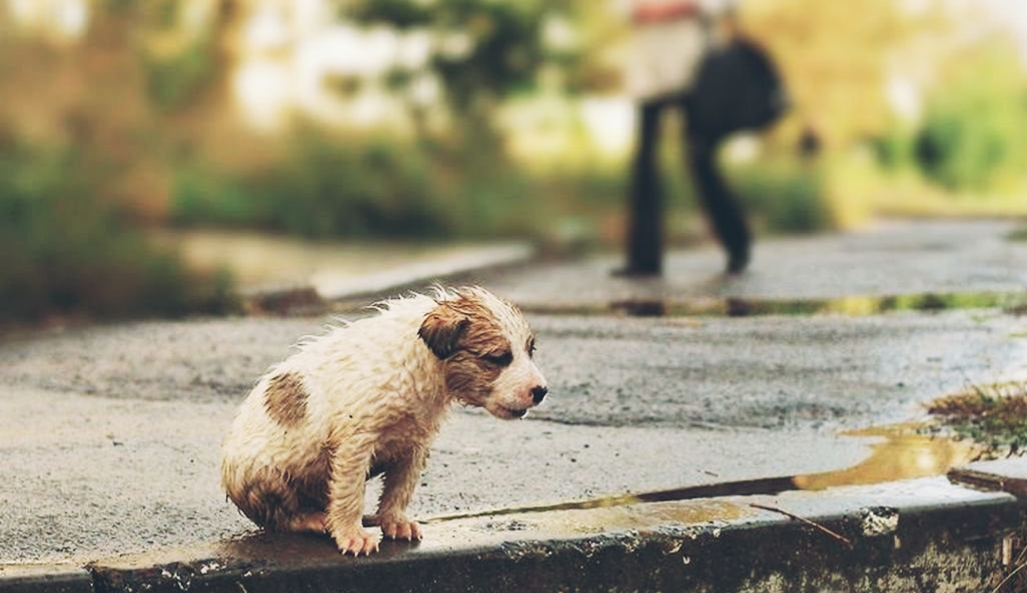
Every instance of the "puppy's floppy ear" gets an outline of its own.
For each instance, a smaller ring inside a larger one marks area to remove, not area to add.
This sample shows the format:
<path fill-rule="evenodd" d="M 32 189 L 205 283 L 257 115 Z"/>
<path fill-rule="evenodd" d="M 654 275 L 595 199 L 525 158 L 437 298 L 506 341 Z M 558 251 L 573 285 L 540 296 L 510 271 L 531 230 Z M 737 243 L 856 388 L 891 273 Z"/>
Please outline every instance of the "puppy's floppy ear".
<path fill-rule="evenodd" d="M 419 336 L 433 353 L 442 361 L 456 353 L 459 340 L 470 321 L 469 319 L 444 303 L 440 303 L 437 307 L 427 314 L 418 331 Z"/>

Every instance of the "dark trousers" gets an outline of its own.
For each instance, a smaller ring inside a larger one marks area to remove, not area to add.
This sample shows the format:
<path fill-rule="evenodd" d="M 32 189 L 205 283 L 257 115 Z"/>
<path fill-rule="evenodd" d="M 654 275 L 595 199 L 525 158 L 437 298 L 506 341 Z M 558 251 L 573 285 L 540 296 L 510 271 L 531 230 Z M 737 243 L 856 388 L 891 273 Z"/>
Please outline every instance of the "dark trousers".
<path fill-rule="evenodd" d="M 640 108 L 635 154 L 632 164 L 627 233 L 627 272 L 633 274 L 661 274 L 664 248 L 663 199 L 658 173 L 657 149 L 659 140 L 661 114 L 669 108 L 680 108 L 684 116 L 682 101 L 675 99 L 650 101 L 642 104 Z M 728 272 L 740 272 L 748 263 L 752 237 L 743 210 L 723 179 L 716 162 L 716 153 L 721 141 L 691 134 L 683 117 L 682 139 L 685 144 L 686 165 L 690 172 L 702 207 L 718 239 L 728 253 Z"/>

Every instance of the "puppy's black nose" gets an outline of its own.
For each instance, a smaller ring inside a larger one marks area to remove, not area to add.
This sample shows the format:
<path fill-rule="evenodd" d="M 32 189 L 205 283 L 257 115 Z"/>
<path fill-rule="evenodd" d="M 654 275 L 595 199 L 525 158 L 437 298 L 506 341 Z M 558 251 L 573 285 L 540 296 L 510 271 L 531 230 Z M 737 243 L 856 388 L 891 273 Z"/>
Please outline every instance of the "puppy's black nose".
<path fill-rule="evenodd" d="M 548 388 L 545 386 L 537 386 L 532 388 L 531 392 L 533 400 L 536 405 L 542 402 L 542 401 L 548 392 Z"/>

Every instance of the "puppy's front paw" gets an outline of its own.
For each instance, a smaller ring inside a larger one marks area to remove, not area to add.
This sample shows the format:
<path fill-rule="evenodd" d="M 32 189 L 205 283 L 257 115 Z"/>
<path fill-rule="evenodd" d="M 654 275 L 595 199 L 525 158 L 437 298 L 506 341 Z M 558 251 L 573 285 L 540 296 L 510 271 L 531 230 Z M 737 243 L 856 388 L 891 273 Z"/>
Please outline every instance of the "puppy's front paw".
<path fill-rule="evenodd" d="M 412 521 L 404 517 L 396 518 L 382 518 L 379 521 L 384 537 L 391 539 L 413 541 L 422 539 L 420 526 L 416 521 Z"/>
<path fill-rule="evenodd" d="M 332 534 L 340 551 L 344 554 L 351 553 L 355 556 L 363 555 L 368 555 L 373 552 L 377 552 L 379 548 L 379 538 L 358 526 L 339 531 Z"/>

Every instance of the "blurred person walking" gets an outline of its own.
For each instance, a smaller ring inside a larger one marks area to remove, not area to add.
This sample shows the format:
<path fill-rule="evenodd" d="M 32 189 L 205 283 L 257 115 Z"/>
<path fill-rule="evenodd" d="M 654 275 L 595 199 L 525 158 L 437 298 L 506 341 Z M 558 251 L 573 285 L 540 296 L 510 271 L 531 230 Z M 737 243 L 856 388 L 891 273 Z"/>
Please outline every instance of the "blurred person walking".
<path fill-rule="evenodd" d="M 626 88 L 638 103 L 637 139 L 632 166 L 626 239 L 627 263 L 614 274 L 626 276 L 661 275 L 664 246 L 663 209 L 656 154 L 661 116 L 668 108 L 677 108 L 684 115 L 682 139 L 685 143 L 686 160 L 704 210 L 715 234 L 727 253 L 727 273 L 740 273 L 748 266 L 753 237 L 743 210 L 723 179 L 716 161 L 716 153 L 725 138 L 735 131 L 759 129 L 777 119 L 787 104 L 777 73 L 768 55 L 736 32 L 735 25 L 736 0 L 634 0 L 628 5 L 634 41 L 633 61 L 626 72 Z"/>

